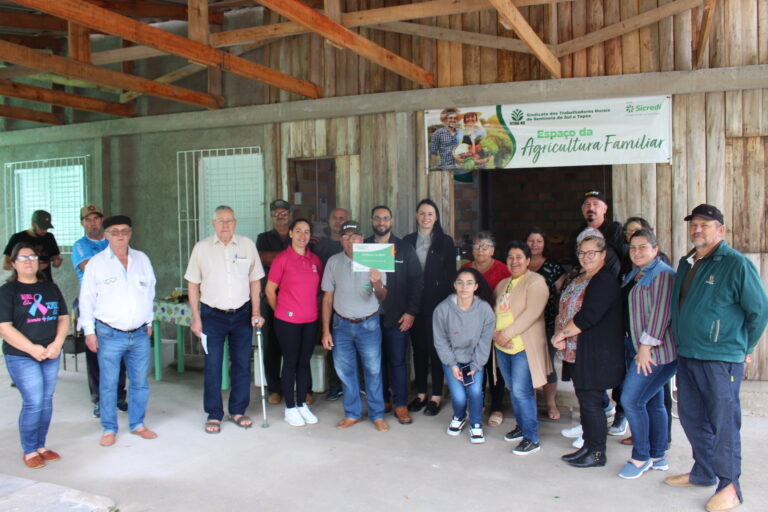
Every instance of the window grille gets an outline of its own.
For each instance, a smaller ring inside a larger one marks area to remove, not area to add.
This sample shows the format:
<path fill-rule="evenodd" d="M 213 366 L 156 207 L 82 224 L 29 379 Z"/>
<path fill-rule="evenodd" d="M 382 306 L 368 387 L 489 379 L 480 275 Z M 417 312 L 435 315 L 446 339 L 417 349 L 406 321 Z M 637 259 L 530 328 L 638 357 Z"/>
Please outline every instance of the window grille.
<path fill-rule="evenodd" d="M 184 287 L 183 275 L 193 246 L 197 241 L 214 233 L 211 222 L 216 206 L 227 205 L 234 209 L 237 220 L 236 233 L 250 238 L 255 242 L 257 235 L 265 230 L 265 213 L 263 157 L 260 146 L 177 152 L 178 221 L 179 237 L 179 286 Z"/>
<path fill-rule="evenodd" d="M 62 253 L 70 253 L 72 244 L 84 234 L 79 217 L 80 208 L 85 205 L 87 194 L 86 186 L 89 161 L 90 156 L 82 156 L 19 162 L 6 163 L 4 176 L 5 206 L 6 210 L 5 221 L 6 239 L 16 232 L 31 228 L 31 218 L 34 211 L 45 210 L 50 213 L 54 227 L 51 231 L 55 237 Z"/>

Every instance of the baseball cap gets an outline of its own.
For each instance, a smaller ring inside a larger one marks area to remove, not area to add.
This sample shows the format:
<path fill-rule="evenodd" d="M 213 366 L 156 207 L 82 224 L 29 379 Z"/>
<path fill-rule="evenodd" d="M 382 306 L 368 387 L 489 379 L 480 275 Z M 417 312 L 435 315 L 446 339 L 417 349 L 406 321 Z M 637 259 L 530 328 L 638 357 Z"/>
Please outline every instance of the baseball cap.
<path fill-rule="evenodd" d="M 33 213 L 32 218 L 32 222 L 42 229 L 53 229 L 54 227 L 51 222 L 51 215 L 49 212 L 42 210 L 38 210 Z"/>
<path fill-rule="evenodd" d="M 103 218 L 104 217 L 103 213 L 99 207 L 93 204 L 89 204 L 80 209 L 80 216 L 81 220 L 91 214 L 96 214 Z"/>
<path fill-rule="evenodd" d="M 347 232 L 347 231 L 351 231 L 355 234 L 359 235 L 363 235 L 360 225 L 357 221 L 350 220 L 344 223 L 341 228 L 341 233 L 343 234 Z"/>
<path fill-rule="evenodd" d="M 593 189 L 584 193 L 583 197 L 582 198 L 582 202 L 588 198 L 593 197 L 598 199 L 606 203 L 606 201 L 603 195 L 599 190 Z"/>
<path fill-rule="evenodd" d="M 691 214 L 685 217 L 683 221 L 690 221 L 694 217 L 701 217 L 709 220 L 713 220 L 717 221 L 721 224 L 724 224 L 724 217 L 722 213 L 719 209 L 714 206 L 706 204 L 700 204 L 692 210 Z"/>
<path fill-rule="evenodd" d="M 270 204 L 270 211 L 273 211 L 277 209 L 283 209 L 290 210 L 291 208 L 290 204 L 286 201 L 281 199 L 273 200 Z"/>

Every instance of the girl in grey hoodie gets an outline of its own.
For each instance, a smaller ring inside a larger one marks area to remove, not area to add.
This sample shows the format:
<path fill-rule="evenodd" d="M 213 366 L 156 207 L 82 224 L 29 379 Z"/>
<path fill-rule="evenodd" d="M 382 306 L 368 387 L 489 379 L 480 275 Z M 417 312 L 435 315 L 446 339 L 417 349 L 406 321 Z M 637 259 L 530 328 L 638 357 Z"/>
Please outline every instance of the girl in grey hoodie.
<path fill-rule="evenodd" d="M 447 431 L 448 435 L 456 436 L 460 434 L 467 422 L 467 401 L 469 404 L 470 442 L 475 443 L 485 442 L 481 424 L 483 401 L 483 369 L 489 357 L 495 325 L 495 315 L 489 303 L 490 292 L 482 274 L 472 268 L 465 268 L 460 270 L 453 283 L 455 292 L 440 303 L 433 313 L 433 332 L 435 348 L 442 363 L 450 391 L 454 414 Z"/>

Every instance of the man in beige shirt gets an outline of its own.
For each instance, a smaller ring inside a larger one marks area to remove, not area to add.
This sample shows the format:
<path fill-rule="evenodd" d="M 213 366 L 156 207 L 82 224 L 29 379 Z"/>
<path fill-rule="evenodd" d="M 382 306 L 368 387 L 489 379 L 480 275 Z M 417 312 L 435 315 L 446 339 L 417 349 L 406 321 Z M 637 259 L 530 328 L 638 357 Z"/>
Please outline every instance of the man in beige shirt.
<path fill-rule="evenodd" d="M 231 391 L 228 404 L 229 414 L 228 419 L 243 428 L 252 427 L 252 420 L 245 414 L 250 398 L 250 354 L 252 345 L 253 327 L 260 327 L 264 321 L 260 314 L 260 279 L 265 275 L 255 244 L 249 238 L 235 234 L 236 220 L 233 209 L 227 206 L 218 206 L 212 222 L 216 234 L 200 241 L 194 246 L 185 275 L 188 282 L 190 308 L 193 316 L 191 330 L 198 337 L 207 339 L 204 370 L 204 409 L 208 415 L 204 428 L 207 433 L 219 433 L 224 413 L 220 388 L 222 376 L 222 364 L 225 338 L 229 340 L 229 349 L 231 365 Z"/>

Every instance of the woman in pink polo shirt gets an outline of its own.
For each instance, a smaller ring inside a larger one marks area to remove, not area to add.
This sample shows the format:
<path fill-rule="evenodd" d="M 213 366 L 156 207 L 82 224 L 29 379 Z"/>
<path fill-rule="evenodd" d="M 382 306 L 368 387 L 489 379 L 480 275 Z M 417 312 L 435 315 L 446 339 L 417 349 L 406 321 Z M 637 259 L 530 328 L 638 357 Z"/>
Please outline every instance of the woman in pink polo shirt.
<path fill-rule="evenodd" d="M 269 304 L 275 312 L 275 330 L 283 356 L 283 363 L 281 377 L 283 394 L 286 406 L 284 420 L 292 426 L 300 426 L 317 423 L 318 419 L 310 410 L 305 400 L 310 388 L 311 375 L 310 360 L 317 338 L 318 302 L 318 292 L 322 272 L 320 258 L 308 249 L 311 236 L 311 226 L 308 220 L 300 218 L 293 221 L 289 228 L 290 246 L 275 257 L 271 266 L 265 291 Z"/>

